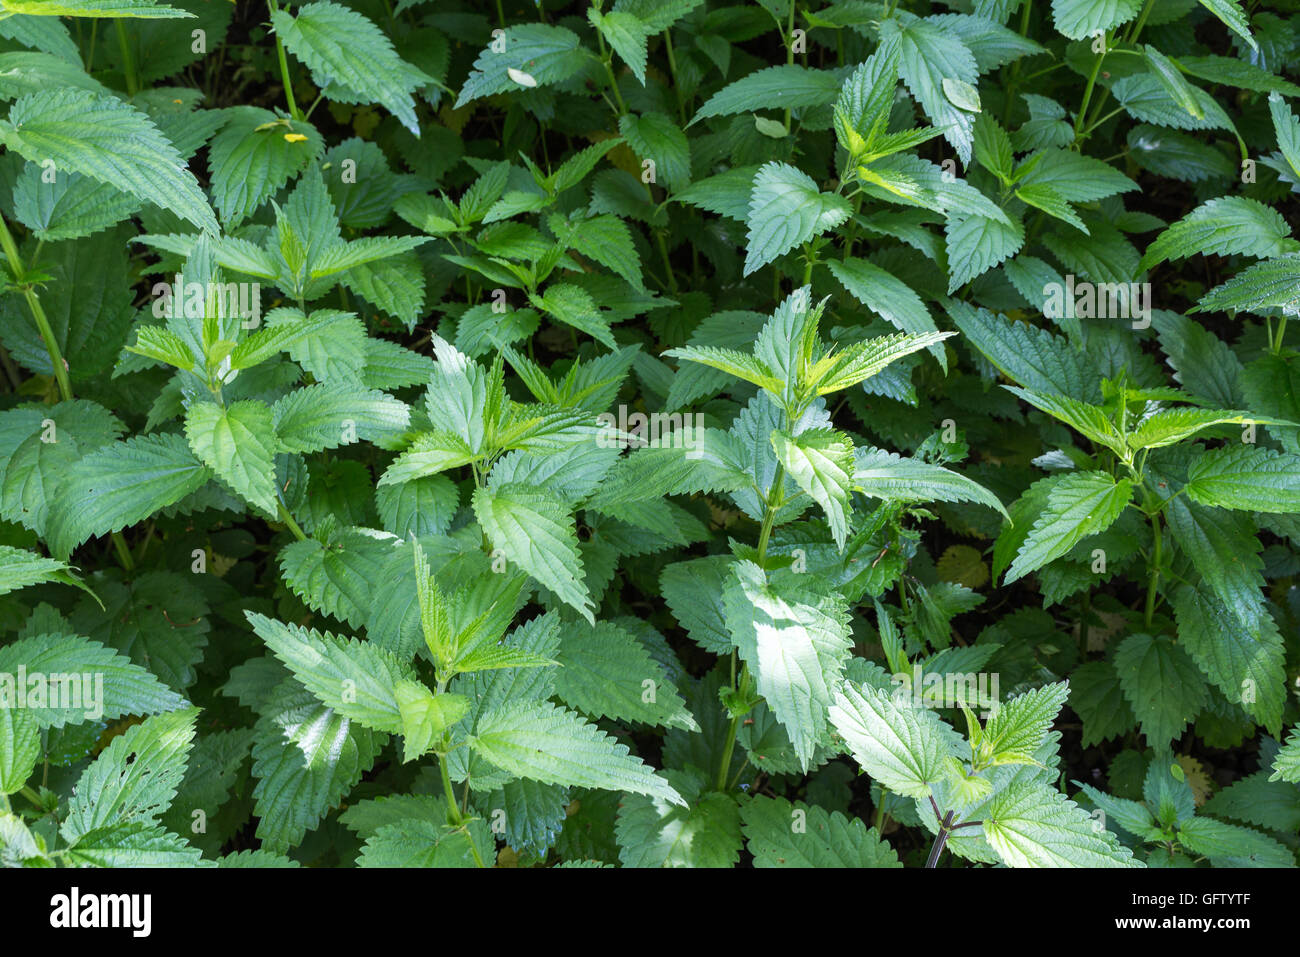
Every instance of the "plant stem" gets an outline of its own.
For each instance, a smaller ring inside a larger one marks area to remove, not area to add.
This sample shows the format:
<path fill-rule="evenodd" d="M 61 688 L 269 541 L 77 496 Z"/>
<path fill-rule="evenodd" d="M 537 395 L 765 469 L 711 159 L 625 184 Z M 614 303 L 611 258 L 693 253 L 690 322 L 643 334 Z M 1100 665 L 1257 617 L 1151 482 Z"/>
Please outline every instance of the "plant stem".
<path fill-rule="evenodd" d="M 448 806 L 448 813 L 452 819 L 452 823 L 456 825 L 462 824 L 464 820 L 459 807 L 459 803 L 455 795 L 445 754 L 438 754 L 438 761 L 439 770 Z"/>
<path fill-rule="evenodd" d="M 1154 539 L 1152 561 L 1146 598 L 1144 619 L 1145 627 L 1150 628 L 1152 624 L 1159 582 L 1162 553 L 1162 533 L 1158 512 L 1150 515 Z"/>
<path fill-rule="evenodd" d="M 797 0 L 791 0 L 791 4 L 786 34 L 787 58 L 787 65 L 793 65 L 794 61 L 793 40 L 794 23 L 797 7 Z M 791 110 L 788 106 L 784 112 L 784 127 L 788 137 L 791 127 Z"/>
<path fill-rule="evenodd" d="M 286 53 L 280 37 L 276 34 L 275 41 L 280 71 L 290 115 L 294 120 L 302 120 L 302 115 L 297 106 L 294 95 L 288 65 Z M 278 10 L 275 0 L 267 0 L 273 14 Z"/>
<path fill-rule="evenodd" d="M 282 503 L 277 502 L 278 515 L 282 521 L 291 531 L 299 541 L 307 540 L 308 537 L 296 522 L 291 514 Z"/>
<path fill-rule="evenodd" d="M 936 868 L 938 860 L 946 844 L 949 835 L 952 829 L 951 825 L 954 812 L 950 810 L 942 820 L 939 832 L 933 845 L 926 863 L 925 867 L 929 869 Z"/>
<path fill-rule="evenodd" d="M 598 41 L 600 56 L 606 72 L 617 106 L 617 113 L 620 118 L 628 112 L 620 92 L 616 76 L 612 67 L 611 56 L 607 48 L 600 30 L 598 28 L 596 35 Z"/>
<path fill-rule="evenodd" d="M 58 344 L 35 289 L 24 283 L 26 271 L 14 239 L 4 219 L 0 215 L 0 243 L 9 262 L 16 283 L 20 284 L 38 330 L 46 346 L 63 401 L 70 401 L 73 396 L 67 369 Z"/>
<path fill-rule="evenodd" d="M 128 41 L 123 19 L 117 17 L 114 21 L 120 51 L 123 61 L 123 67 L 128 94 L 134 97 L 138 90 L 138 82 L 134 60 Z"/>
<path fill-rule="evenodd" d="M 1018 58 L 1012 66 L 1007 85 L 1003 116 L 1003 126 L 1008 125 L 1013 107 L 1014 99 L 1014 91 L 1020 79 L 1021 65 L 1022 60 Z M 1032 4 L 1031 0 L 1022 0 L 1022 13 L 1019 32 L 1020 36 L 1025 37 L 1028 31 L 1031 8 Z"/>
<path fill-rule="evenodd" d="M 678 294 L 679 288 L 669 258 L 669 254 L 663 230 L 655 230 L 655 234 L 659 251 L 665 268 L 667 279 L 667 284 L 670 290 L 674 294 Z"/>
<path fill-rule="evenodd" d="M 766 551 L 776 515 L 781 503 L 777 499 L 783 489 L 785 474 L 783 463 L 778 463 L 773 482 L 769 492 L 769 497 L 762 523 L 758 545 L 757 561 L 760 566 L 765 565 Z"/>
<path fill-rule="evenodd" d="M 1089 104 L 1101 65 L 1106 55 L 1103 47 L 1103 52 L 1096 55 L 1092 69 L 1087 81 L 1081 103 L 1076 115 L 1074 129 L 1077 145 L 1079 135 L 1084 126 L 1087 108 Z M 1103 35 L 1103 45 L 1109 37 Z"/>
<path fill-rule="evenodd" d="M 727 789 L 727 778 L 737 737 L 740 715 L 731 717 L 728 727 L 727 734 L 723 748 L 723 756 L 716 782 L 718 791 L 725 793 Z"/>
<path fill-rule="evenodd" d="M 663 31 L 663 33 L 674 93 L 677 103 L 680 121 L 682 125 L 686 125 L 685 107 L 680 85 L 677 76 L 677 67 L 671 37 L 671 26 Z"/>
<path fill-rule="evenodd" d="M 883 834 L 883 830 L 884 824 L 887 819 L 887 815 L 885 811 L 885 799 L 888 793 L 887 789 L 882 784 L 880 787 L 880 796 L 876 808 L 874 820 L 874 826 L 878 834 Z"/>

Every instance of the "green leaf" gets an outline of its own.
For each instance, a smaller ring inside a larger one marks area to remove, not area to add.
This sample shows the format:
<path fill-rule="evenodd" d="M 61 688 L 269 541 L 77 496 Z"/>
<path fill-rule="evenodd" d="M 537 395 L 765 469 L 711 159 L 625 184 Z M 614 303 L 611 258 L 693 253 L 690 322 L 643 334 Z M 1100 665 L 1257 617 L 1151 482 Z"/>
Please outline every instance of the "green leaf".
<path fill-rule="evenodd" d="M 746 258 L 743 274 L 747 276 L 799 245 L 844 222 L 851 212 L 847 200 L 837 194 L 821 192 L 812 178 L 793 166 L 772 162 L 761 167 L 754 178 L 747 219 Z"/>
<path fill-rule="evenodd" d="M 812 69 L 794 63 L 758 70 L 730 84 L 711 96 L 701 107 L 688 125 L 692 125 L 708 117 L 723 116 L 769 109 L 794 109 L 826 105 L 835 101 L 840 89 L 840 81 L 834 72 Z"/>
<path fill-rule="evenodd" d="M 510 704 L 492 711 L 481 718 L 468 742 L 471 748 L 488 761 L 514 775 L 546 783 L 624 791 L 662 798 L 674 804 L 686 805 L 679 793 L 638 758 L 629 754 L 627 746 L 616 742 L 605 733 L 576 714 L 545 701 Z"/>
<path fill-rule="evenodd" d="M 1293 728 L 1290 737 L 1279 751 L 1271 766 L 1273 771 L 1268 781 L 1286 781 L 1292 783 L 1300 783 L 1300 728 Z"/>
<path fill-rule="evenodd" d="M 648 112 L 640 115 L 628 113 L 619 120 L 619 131 L 633 152 L 642 160 L 654 160 L 656 179 L 671 191 L 685 187 L 691 179 L 691 152 L 688 137 L 666 113 Z"/>
<path fill-rule="evenodd" d="M 1102 408 L 1060 395 L 1046 395 L 1012 386 L 1003 386 L 1010 392 L 1035 407 L 1072 427 L 1091 440 L 1102 444 L 1121 456 L 1126 453 L 1126 445 L 1123 437 Z"/>
<path fill-rule="evenodd" d="M 1199 587 L 1181 586 L 1174 592 L 1173 603 L 1180 641 L 1204 672 L 1229 700 L 1240 705 L 1261 724 L 1275 733 L 1280 729 L 1286 696 L 1285 647 L 1277 626 L 1265 607 L 1257 585 L 1250 597 L 1229 603 L 1214 594 L 1203 584 Z M 1204 548 L 1192 553 L 1203 560 L 1216 560 Z"/>
<path fill-rule="evenodd" d="M 644 87 L 646 81 L 647 39 L 654 31 L 635 15 L 619 10 L 614 10 L 604 15 L 594 7 L 588 10 L 588 18 Z"/>
<path fill-rule="evenodd" d="M 1300 456 L 1247 445 L 1212 450 L 1195 459 L 1189 467 L 1185 491 L 1192 500 L 1202 505 L 1271 513 L 1300 513 Z"/>
<path fill-rule="evenodd" d="M 481 866 L 485 850 L 492 846 L 491 834 L 485 822 L 476 820 L 471 823 L 468 830 L 432 820 L 406 819 L 380 828 L 368 838 L 357 860 L 357 866 L 361 868 L 471 868 Z"/>
<path fill-rule="evenodd" d="M 971 480 L 945 468 L 913 458 L 905 458 L 880 449 L 863 447 L 856 450 L 856 463 L 852 481 L 854 490 L 875 498 L 909 503 L 930 501 L 953 502 L 973 501 L 995 509 L 1006 517 L 1007 512 L 995 495 Z"/>
<path fill-rule="evenodd" d="M 185 699 L 165 686 L 151 673 L 110 648 L 84 637 L 64 634 L 37 634 L 0 647 L 0 673 L 15 675 L 21 665 L 29 673 L 78 675 L 80 680 L 68 690 L 73 700 L 47 701 L 42 706 L 27 700 L 25 712 L 34 716 L 40 728 L 58 728 L 91 720 L 114 720 L 128 714 L 149 714 L 176 710 L 186 704 Z M 85 687 L 84 675 L 95 675 L 95 685 L 91 690 Z M 83 698 L 81 702 L 74 700 L 79 683 Z M 6 696 L 15 691 L 0 684 Z"/>
<path fill-rule="evenodd" d="M 743 560 L 733 565 L 732 575 L 723 592 L 726 625 L 732 641 L 755 678 L 757 689 L 787 732 L 803 770 L 811 766 L 814 750 L 827 728 L 828 711 L 843 680 L 844 669 L 852 650 L 845 602 L 837 594 L 802 585 L 788 575 L 774 581 L 755 563 Z"/>
<path fill-rule="evenodd" d="M 1090 815 L 1052 787 L 1039 784 L 1006 788 L 992 797 L 981 812 L 984 837 L 1005 864 L 1012 867 L 1135 867 L 1142 866 L 1129 849 L 1119 844 L 1111 832 L 1098 829 Z"/>
<path fill-rule="evenodd" d="M 609 327 L 609 321 L 597 306 L 590 293 L 578 286 L 566 283 L 553 283 L 540 295 L 530 295 L 529 299 L 533 306 L 551 316 L 556 320 L 586 333 L 611 349 L 617 349 L 617 344 Z"/>
<path fill-rule="evenodd" d="M 71 468 L 55 499 L 47 529 L 47 540 L 53 555 L 66 557 L 75 547 L 91 537 L 117 531 L 148 518 L 159 510 L 176 503 L 205 484 L 212 474 L 191 452 L 184 438 L 178 435 L 135 436 L 123 442 L 116 442 L 88 455 Z"/>
<path fill-rule="evenodd" d="M 853 444 L 847 435 L 828 429 L 813 429 L 793 436 L 780 431 L 772 433 L 772 442 L 779 460 L 796 483 L 824 510 L 838 549 L 843 551 L 849 528 L 850 498 L 855 465 Z"/>
<path fill-rule="evenodd" d="M 715 654 L 729 654 L 733 647 L 725 619 L 723 592 L 731 577 L 729 556 L 721 555 L 680 562 L 665 566 L 660 577 L 660 589 L 664 600 L 681 626 L 700 647 Z"/>
<path fill-rule="evenodd" d="M 456 109 L 478 98 L 521 89 L 521 85 L 510 73 L 527 75 L 538 87 L 564 81 L 595 60 L 584 48 L 578 35 L 565 28 L 543 23 L 529 23 L 509 27 L 480 53 L 456 100 Z"/>
<path fill-rule="evenodd" d="M 1043 743 L 1069 693 L 1068 682 L 1057 682 L 1021 694 L 998 706 L 989 718 L 978 739 L 978 753 L 981 760 L 995 764 L 1018 763 L 1035 763 L 1033 756 Z"/>
<path fill-rule="evenodd" d="M 568 505 L 545 491 L 520 485 L 507 484 L 500 487 L 475 489 L 472 500 L 474 513 L 493 546 L 501 551 L 505 558 L 517 565 L 594 624 L 593 603 L 584 580 L 585 574 L 575 529 Z"/>
<path fill-rule="evenodd" d="M 883 787 L 903 796 L 922 799 L 931 793 L 931 785 L 945 780 L 951 772 L 949 762 L 954 756 L 952 733 L 932 711 L 919 708 L 906 696 L 899 699 L 889 692 L 863 684 L 846 683 L 830 709 L 830 720 L 847 744 L 849 752 L 862 768 Z"/>
<path fill-rule="evenodd" d="M 23 549 L 0 545 L 0 596 L 37 583 L 53 581 L 81 588 L 93 597 L 94 593 L 71 571 L 66 563 Z"/>
<path fill-rule="evenodd" d="M 60 833 L 70 844 L 76 844 L 84 836 L 100 828 L 124 824 L 154 825 L 170 805 L 185 772 L 187 756 L 192 745 L 198 708 L 189 708 L 151 717 L 115 738 L 82 774 L 75 787 Z"/>
<path fill-rule="evenodd" d="M 1146 417 L 1126 438 L 1131 449 L 1157 448 L 1173 445 L 1196 434 L 1204 429 L 1219 425 L 1250 423 L 1265 424 L 1292 424 L 1252 415 L 1247 412 L 1186 408 L 1160 410 Z"/>
<path fill-rule="evenodd" d="M 1233 255 L 1238 254 L 1263 258 L 1296 251 L 1300 244 L 1289 238 L 1291 230 L 1283 217 L 1276 211 L 1255 200 L 1238 196 L 1228 196 L 1206 202 L 1167 229 L 1147 249 L 1138 269 L 1145 270 L 1168 259 L 1181 259 L 1197 254 Z"/>
<path fill-rule="evenodd" d="M 912 19 L 904 27 L 898 17 L 883 20 L 880 26 L 881 49 L 897 48 L 902 79 L 920 104 L 935 127 L 943 131 L 945 137 L 956 151 L 963 165 L 969 165 L 972 155 L 974 118 L 978 107 L 978 96 L 971 97 L 970 91 L 978 80 L 978 66 L 971 51 L 956 33 L 926 20 Z M 957 102 L 949 95 L 949 90 L 958 93 Z"/>
<path fill-rule="evenodd" d="M 185 427 L 190 447 L 196 456 L 239 495 L 268 514 L 276 515 L 278 506 L 274 457 L 278 449 L 271 409 L 260 401 L 246 400 L 224 407 L 212 402 L 201 402 L 190 407 L 186 415 Z"/>
<path fill-rule="evenodd" d="M 701 794 L 699 784 L 684 774 L 669 772 L 670 777 L 689 803 L 683 807 L 663 797 L 638 795 L 626 795 L 621 799 L 615 831 L 619 848 L 619 859 L 624 867 L 680 867 L 727 868 L 736 866 L 742 842 L 739 808 L 730 796 L 715 792 Z"/>
<path fill-rule="evenodd" d="M 1282 95 L 1275 91 L 1269 94 L 1269 109 L 1279 147 L 1285 160 L 1296 178 L 1300 179 L 1300 123 L 1291 111 Z"/>
<path fill-rule="evenodd" d="M 1229 280 L 1202 296 L 1191 312 L 1228 310 L 1247 311 L 1268 315 L 1272 310 L 1280 308 L 1293 314 L 1300 306 L 1300 253 L 1284 255 L 1249 266 Z"/>
<path fill-rule="evenodd" d="M 17 219 L 44 242 L 56 242 L 87 237 L 115 225 L 140 210 L 141 202 L 134 195 L 120 190 L 115 186 L 75 172 L 56 174 L 51 182 L 46 181 L 45 170 L 34 163 L 27 163 L 14 186 L 14 212 Z"/>
<path fill-rule="evenodd" d="M 1024 242 L 1024 229 L 1018 222 L 1004 223 L 992 218 L 978 215 L 950 217 L 946 229 L 949 278 L 947 291 L 950 295 L 966 283 L 978 277 L 1018 253 Z"/>
<path fill-rule="evenodd" d="M 295 15 L 273 8 L 271 15 L 272 26 L 285 48 L 310 68 L 316 80 L 334 98 L 344 102 L 382 103 L 417 138 L 420 134 L 412 91 L 430 82 L 431 78 L 398 57 L 387 35 L 370 20 L 353 10 L 330 0 L 316 0 L 298 8 Z"/>
<path fill-rule="evenodd" d="M 294 679 L 288 678 L 269 694 L 269 707 L 255 725 L 252 771 L 258 782 L 254 789 L 254 813 L 258 820 L 256 834 L 265 850 L 282 853 L 301 841 L 307 831 L 316 827 L 329 809 L 336 806 L 370 768 L 387 737 L 364 728 L 319 702 Z"/>
<path fill-rule="evenodd" d="M 177 151 L 147 116 L 114 97 L 82 90 L 63 88 L 30 93 L 12 104 L 7 122 L 0 121 L 0 143 L 37 164 L 51 159 L 59 169 L 80 173 L 168 209 L 211 234 L 219 231 L 217 222 L 196 180 Z"/>
<path fill-rule="evenodd" d="M 756 868 L 894 868 L 903 867 L 893 849 L 881 837 L 875 828 L 868 829 L 860 819 L 799 802 L 792 803 L 782 798 L 756 795 L 742 807 L 743 832 Z"/>
<path fill-rule="evenodd" d="M 406 404 L 380 391 L 361 389 L 355 385 L 338 383 L 321 383 L 295 390 L 276 402 L 270 411 L 279 445 L 285 451 L 306 453 L 335 448 L 358 441 L 380 442 L 399 436 L 409 427 L 410 411 Z"/>
<path fill-rule="evenodd" d="M 11 14 L 56 17 L 64 16 L 100 18 L 136 18 L 140 19 L 194 17 L 189 11 L 156 3 L 152 0 L 3 0 L 0 8 Z"/>
<path fill-rule="evenodd" d="M 887 320 L 902 332 L 916 334 L 938 332 L 937 327 L 921 299 L 911 287 L 886 270 L 865 260 L 853 258 L 846 260 L 828 260 L 827 266 L 835 277 L 853 297 Z M 943 368 L 947 370 L 947 357 L 943 346 L 936 344 L 929 349 Z"/>
<path fill-rule="evenodd" d="M 555 693 L 567 704 L 593 719 L 605 717 L 620 721 L 637 721 L 652 725 L 699 730 L 674 683 L 641 643 L 632 634 L 612 623 L 599 622 L 592 626 L 574 623 L 566 628 L 556 660 L 560 667 L 555 676 Z"/>
<path fill-rule="evenodd" d="M 3 704 L 0 708 L 0 794 L 8 795 L 16 793 L 22 789 L 33 772 L 42 752 L 40 728 L 31 710 Z"/>
<path fill-rule="evenodd" d="M 287 184 L 292 177 L 318 158 L 324 147 L 324 140 L 312 125 L 304 121 L 279 120 L 274 113 L 257 107 L 239 106 L 231 109 L 227 123 L 209 144 L 208 157 L 214 203 L 223 223 L 229 228 L 238 225 Z M 295 135 L 306 139 L 289 138 Z"/>
<path fill-rule="evenodd" d="M 1081 40 L 1090 38 L 1101 31 L 1108 31 L 1129 21 L 1136 17 L 1141 7 L 1141 0 L 1053 0 L 1052 6 L 1054 23 L 1061 34 L 1072 40 Z"/>
<path fill-rule="evenodd" d="M 1063 395 L 1085 402 L 1100 401 L 1099 374 L 1080 351 L 1072 348 L 1061 338 L 1039 328 L 998 317 L 987 309 L 979 309 L 966 303 L 955 301 L 948 304 L 947 309 L 954 322 L 971 344 L 1001 372 L 1020 384 L 1038 393 Z"/>
<path fill-rule="evenodd" d="M 1202 677 L 1191 659 L 1181 647 L 1166 638 L 1135 633 L 1126 638 L 1115 653 L 1114 664 L 1125 695 L 1140 723 L 1148 745 L 1159 750 L 1181 735 L 1186 727 L 1209 702 Z"/>
<path fill-rule="evenodd" d="M 1021 186 L 1015 190 L 1015 195 L 1025 203 L 1073 226 L 1086 234 L 1090 233 L 1087 226 L 1061 194 L 1053 187 L 1043 183 L 1030 183 Z"/>
<path fill-rule="evenodd" d="M 1106 473 L 1091 471 L 1067 474 L 1050 492 L 1045 506 L 1034 522 L 1029 534 L 1003 580 L 1008 584 L 1066 554 L 1082 539 L 1105 530 L 1115 521 L 1131 499 L 1134 484 L 1128 479 L 1116 480 Z"/>
<path fill-rule="evenodd" d="M 253 629 L 269 648 L 316 698 L 336 712 L 375 730 L 393 733 L 404 733 L 404 717 L 395 691 L 397 683 L 407 677 L 407 671 L 394 656 L 373 644 L 280 622 L 249 611 L 247 617 Z"/>
<path fill-rule="evenodd" d="M 854 386 L 870 378 L 901 358 L 924 349 L 932 349 L 955 333 L 935 332 L 917 335 L 897 334 L 876 337 L 857 343 L 823 357 L 809 372 L 809 379 L 815 384 L 818 395 L 824 395 Z"/>
<path fill-rule="evenodd" d="M 65 860 L 69 865 L 114 868 L 137 867 L 149 868 L 176 867 L 194 868 L 199 865 L 202 852 L 197 848 L 191 847 L 180 837 L 164 829 L 137 822 L 129 822 L 96 829 L 81 836 L 75 845 L 67 849 Z"/>
<path fill-rule="evenodd" d="M 407 762 L 419 758 L 430 750 L 437 738 L 469 712 L 469 700 L 462 695 L 446 693 L 435 695 L 422 683 L 400 678 L 394 685 L 394 694 L 399 708 L 404 742 L 403 761 Z"/>
<path fill-rule="evenodd" d="M 1209 858 L 1212 866 L 1227 868 L 1242 867 L 1286 868 L 1295 867 L 1295 857 L 1286 846 L 1252 829 L 1228 824 L 1205 817 L 1195 817 L 1180 824 L 1178 832 L 1179 843 L 1195 854 Z"/>
<path fill-rule="evenodd" d="M 1252 50 L 1258 50 L 1258 44 L 1250 33 L 1249 24 L 1245 14 L 1236 0 L 1200 0 L 1201 5 L 1208 10 L 1225 25 L 1244 40 Z"/>

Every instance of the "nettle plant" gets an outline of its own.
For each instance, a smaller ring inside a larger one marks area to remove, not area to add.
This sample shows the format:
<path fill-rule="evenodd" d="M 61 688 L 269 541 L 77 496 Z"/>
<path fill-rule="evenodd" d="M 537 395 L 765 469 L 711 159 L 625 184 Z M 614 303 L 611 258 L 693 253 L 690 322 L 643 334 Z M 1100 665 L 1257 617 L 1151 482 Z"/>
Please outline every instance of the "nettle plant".
<path fill-rule="evenodd" d="M 1300 244 L 1290 234 L 1300 188 L 1297 11 L 1221 0 L 1034 0 L 496 3 L 81 0 L 0 0 L 0 367 L 0 861 L 15 866 L 1291 866 L 1300 840 L 1300 355 L 1286 336 L 1300 305 Z"/>

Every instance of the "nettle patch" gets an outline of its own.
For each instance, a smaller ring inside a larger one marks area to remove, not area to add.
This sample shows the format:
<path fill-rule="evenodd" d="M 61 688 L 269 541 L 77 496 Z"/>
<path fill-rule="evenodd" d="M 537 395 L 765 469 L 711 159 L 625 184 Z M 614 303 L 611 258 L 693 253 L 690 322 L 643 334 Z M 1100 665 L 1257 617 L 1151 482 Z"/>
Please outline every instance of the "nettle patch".
<path fill-rule="evenodd" d="M 530 3 L 226 3 L 213 0 L 0 0 L 0 365 L 0 857 L 7 865 L 434 866 L 1291 866 L 1300 836 L 1300 360 L 1288 322 L 1300 309 L 1298 46 L 1295 6 L 1218 0 L 1035 0 Z"/>

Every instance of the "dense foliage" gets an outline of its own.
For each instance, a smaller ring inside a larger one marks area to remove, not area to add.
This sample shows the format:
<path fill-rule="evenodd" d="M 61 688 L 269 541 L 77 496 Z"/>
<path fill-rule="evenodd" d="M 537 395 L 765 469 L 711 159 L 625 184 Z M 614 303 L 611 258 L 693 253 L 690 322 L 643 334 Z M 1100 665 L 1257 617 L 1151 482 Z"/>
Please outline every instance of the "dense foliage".
<path fill-rule="evenodd" d="M 626 866 L 1292 866 L 1300 840 L 1300 360 L 1287 319 L 1300 311 L 1300 249 L 1289 224 L 1300 208 L 1300 15 L 1293 0 L 887 0 L 621 0 L 608 4 L 322 0 L 284 6 L 202 0 L 0 0 L 0 236 L 6 265 L 0 302 L 0 857 L 7 865 Z"/>

